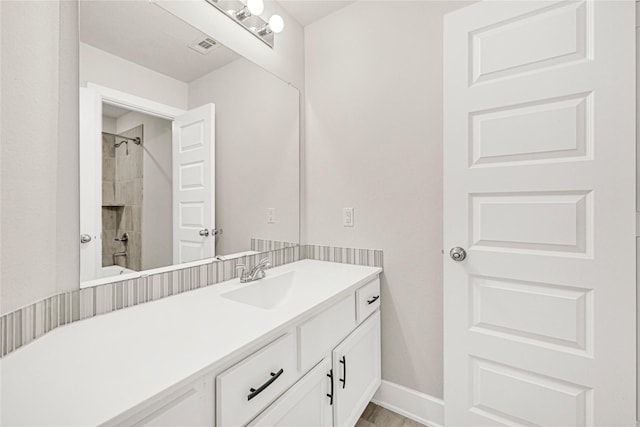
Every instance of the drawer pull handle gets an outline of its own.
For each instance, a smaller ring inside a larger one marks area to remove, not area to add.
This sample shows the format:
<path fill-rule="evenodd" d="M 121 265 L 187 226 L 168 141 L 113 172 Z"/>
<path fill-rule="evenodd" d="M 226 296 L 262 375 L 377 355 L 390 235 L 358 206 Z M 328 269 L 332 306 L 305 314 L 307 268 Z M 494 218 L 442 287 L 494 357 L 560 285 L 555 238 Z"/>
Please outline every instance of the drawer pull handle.
<path fill-rule="evenodd" d="M 347 367 L 346 362 L 346 358 L 344 355 L 339 362 L 343 365 L 343 378 L 338 381 L 342 382 L 342 388 L 344 389 L 346 386 L 346 373 Z"/>
<path fill-rule="evenodd" d="M 330 382 L 331 385 L 330 388 L 331 391 L 325 396 L 329 397 L 330 401 L 330 405 L 333 405 L 334 384 L 333 379 L 333 371 L 331 368 L 330 371 L 327 375 L 327 377 L 329 377 L 331 381 Z"/>
<path fill-rule="evenodd" d="M 268 387 L 283 374 L 284 370 L 280 369 L 277 373 L 272 373 L 274 372 L 270 372 L 271 378 L 257 389 L 252 388 L 250 389 L 250 393 L 248 396 L 248 401 L 252 400 L 255 397 L 263 391 Z"/>
<path fill-rule="evenodd" d="M 371 300 L 367 300 L 367 302 L 369 305 L 372 304 L 380 298 L 380 296 L 378 295 L 376 296 L 374 296 Z"/>

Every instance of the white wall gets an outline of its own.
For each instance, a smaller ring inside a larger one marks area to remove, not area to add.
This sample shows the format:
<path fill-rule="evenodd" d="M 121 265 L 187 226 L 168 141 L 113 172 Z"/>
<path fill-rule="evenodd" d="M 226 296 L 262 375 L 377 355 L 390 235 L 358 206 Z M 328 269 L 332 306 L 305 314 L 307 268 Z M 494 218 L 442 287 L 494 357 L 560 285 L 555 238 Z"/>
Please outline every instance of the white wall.
<path fill-rule="evenodd" d="M 143 194 L 142 217 L 142 270 L 156 268 L 173 264 L 172 241 L 172 125 L 170 121 L 136 112 L 130 112 L 118 118 L 116 126 L 116 133 L 121 133 L 143 124 Z"/>
<path fill-rule="evenodd" d="M 186 109 L 188 104 L 187 96 L 188 92 L 187 83 L 178 80 L 139 65 L 84 43 L 80 43 L 80 86 L 86 86 L 87 82 L 94 83 L 177 108 Z"/>
<path fill-rule="evenodd" d="M 193 108 L 208 103 L 214 103 L 216 110 L 215 174 L 216 178 L 216 228 L 223 228 L 224 233 L 216 239 L 216 254 L 227 254 L 247 250 L 251 237 L 295 242 L 299 242 L 299 128 L 298 115 L 299 95 L 296 89 L 246 59 L 241 58 L 189 84 L 189 107 Z M 276 208 L 276 224 L 267 224 L 267 208 Z"/>
<path fill-rule="evenodd" d="M 303 229 L 309 243 L 384 250 L 384 271 L 382 283 L 382 325 L 383 379 L 438 397 L 443 394 L 442 245 L 442 19 L 443 14 L 467 4 L 452 1 L 404 2 L 391 1 L 371 2 L 359 1 L 305 28 L 306 108 L 305 187 Z M 354 207 L 355 228 L 342 227 L 343 207 Z"/>
<path fill-rule="evenodd" d="M 0 279 L 1 291 L 0 313 L 5 313 L 58 292 L 79 287 L 78 132 L 78 51 L 77 1 L 0 1 L 1 31 L 1 123 L 2 133 L 0 181 L 2 275 Z"/>

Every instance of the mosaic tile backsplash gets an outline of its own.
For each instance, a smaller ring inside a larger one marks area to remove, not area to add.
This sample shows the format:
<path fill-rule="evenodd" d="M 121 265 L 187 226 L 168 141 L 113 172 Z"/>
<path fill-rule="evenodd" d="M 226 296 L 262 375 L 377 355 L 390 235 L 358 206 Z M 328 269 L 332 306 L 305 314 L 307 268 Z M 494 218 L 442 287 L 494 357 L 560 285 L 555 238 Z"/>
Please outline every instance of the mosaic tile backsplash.
<path fill-rule="evenodd" d="M 252 238 L 251 240 L 250 249 L 253 251 L 257 251 L 262 252 L 285 248 L 288 247 L 298 246 L 298 244 L 296 243 L 267 240 Z"/>
<path fill-rule="evenodd" d="M 236 266 L 240 263 L 252 267 L 265 257 L 270 258 L 273 267 L 307 259 L 380 267 L 384 264 L 382 251 L 375 250 L 306 245 L 299 246 L 291 243 L 251 239 L 251 249 L 262 253 L 224 261 L 215 261 L 205 264 L 161 273 L 146 275 L 136 278 L 58 294 L 4 315 L 0 319 L 0 358 L 29 343 L 58 327 L 74 322 L 207 286 L 230 280 L 238 277 Z"/>
<path fill-rule="evenodd" d="M 309 245 L 305 245 L 301 247 L 301 259 L 308 259 L 358 265 L 379 267 L 383 267 L 383 251 L 379 250 L 361 249 Z"/>

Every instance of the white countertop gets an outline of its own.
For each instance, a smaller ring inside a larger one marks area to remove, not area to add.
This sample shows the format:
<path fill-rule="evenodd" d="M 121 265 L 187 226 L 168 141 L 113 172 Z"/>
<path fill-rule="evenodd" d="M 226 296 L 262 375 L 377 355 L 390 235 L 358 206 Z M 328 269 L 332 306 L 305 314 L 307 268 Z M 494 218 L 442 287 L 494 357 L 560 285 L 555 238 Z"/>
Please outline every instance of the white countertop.
<path fill-rule="evenodd" d="M 0 424 L 5 427 L 17 425 L 44 426 L 76 426 L 99 425 L 146 401 L 161 392 L 218 364 L 226 363 L 235 354 L 239 354 L 275 331 L 285 328 L 300 318 L 369 281 L 383 270 L 378 268 L 309 260 L 304 260 L 267 270 L 267 278 L 291 271 L 313 272 L 316 279 L 294 288 L 281 306 L 267 310 L 232 301 L 219 295 L 230 290 L 254 284 L 240 284 L 237 279 L 77 322 L 57 329 L 0 360 Z"/>

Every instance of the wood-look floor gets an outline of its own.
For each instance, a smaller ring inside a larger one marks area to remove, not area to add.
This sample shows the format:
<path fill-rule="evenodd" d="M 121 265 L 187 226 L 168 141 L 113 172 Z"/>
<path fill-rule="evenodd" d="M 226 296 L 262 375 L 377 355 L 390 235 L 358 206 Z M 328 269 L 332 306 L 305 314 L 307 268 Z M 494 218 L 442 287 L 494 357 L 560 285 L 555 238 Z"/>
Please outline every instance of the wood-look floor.
<path fill-rule="evenodd" d="M 369 403 L 362 415 L 354 427 L 427 427 L 415 421 L 411 420 L 396 413 L 381 407 L 372 403 Z"/>

